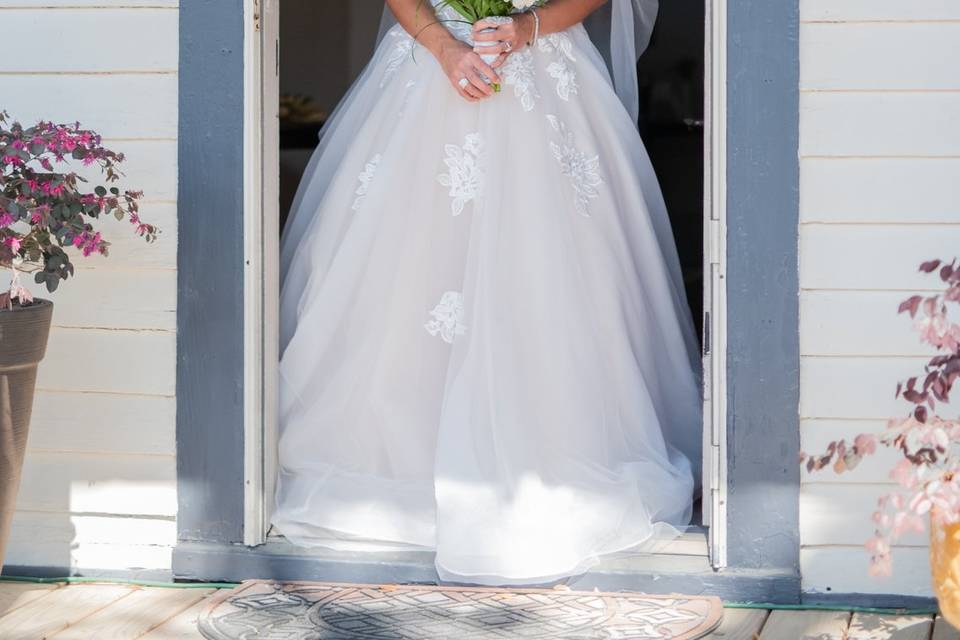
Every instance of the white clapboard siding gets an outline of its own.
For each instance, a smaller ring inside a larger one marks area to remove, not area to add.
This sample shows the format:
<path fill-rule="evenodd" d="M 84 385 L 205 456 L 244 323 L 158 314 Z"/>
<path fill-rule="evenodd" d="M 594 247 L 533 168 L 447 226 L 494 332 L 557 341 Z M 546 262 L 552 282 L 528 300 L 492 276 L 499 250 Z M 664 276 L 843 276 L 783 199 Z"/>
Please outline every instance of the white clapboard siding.
<path fill-rule="evenodd" d="M 176 523 L 174 517 L 143 517 L 71 514 L 21 510 L 14 515 L 13 544 L 28 545 L 32 542 L 54 544 L 105 544 L 174 546 L 177 538 Z"/>
<path fill-rule="evenodd" d="M 130 223 L 106 219 L 97 227 L 111 243 L 110 256 L 75 257 L 76 275 L 51 294 L 31 283 L 34 293 L 54 299 L 55 309 L 47 356 L 41 364 L 27 455 L 7 561 L 8 565 L 74 567 L 80 570 L 108 570 L 152 578 L 168 576 L 176 533 L 175 401 L 177 264 L 178 1 L 174 0 L 0 0 L 0 17 L 7 49 L 32 53 L 0 57 L 0 81 L 4 87 L 2 107 L 26 125 L 41 119 L 67 123 L 77 122 L 102 134 L 106 146 L 125 155 L 122 180 L 105 186 L 144 191 L 141 218 L 162 228 L 158 242 L 149 244 L 134 234 Z M 91 181 L 88 188 L 105 182 L 97 167 L 72 167 Z M 44 46 L 36 47 L 36 33 L 44 33 Z"/>
<path fill-rule="evenodd" d="M 81 0 L 0 0 L 0 10 L 9 7 L 56 8 L 60 7 L 71 8 L 83 7 L 85 3 Z M 98 7 L 168 7 L 175 8 L 179 6 L 179 0 L 95 0 L 95 2 L 86 3 Z"/>
<path fill-rule="evenodd" d="M 103 144 L 115 152 L 124 153 L 125 159 L 119 168 L 125 175 L 117 182 L 107 183 L 102 178 L 102 172 L 94 167 L 78 168 L 76 173 L 89 179 L 92 185 L 100 184 L 144 192 L 143 201 L 174 203 L 177 198 L 177 140 L 155 139 L 120 139 L 106 138 Z"/>
<path fill-rule="evenodd" d="M 175 452 L 175 398 L 171 397 L 125 394 L 41 391 L 36 394 L 27 446 L 29 451 L 91 452 L 169 455 Z"/>
<path fill-rule="evenodd" d="M 875 357 L 807 356 L 802 358 L 800 386 L 800 409 L 802 418 L 888 419 L 893 416 L 907 415 L 912 404 L 894 397 L 897 383 L 910 377 L 923 375 L 923 367 L 929 358 L 919 357 Z"/>
<path fill-rule="evenodd" d="M 801 0 L 800 55 L 800 333 L 801 364 L 800 379 L 801 449 L 811 453 L 822 452 L 830 441 L 883 430 L 889 418 L 907 414 L 911 405 L 894 397 L 896 383 L 920 373 L 933 350 L 920 342 L 908 316 L 896 313 L 899 302 L 913 294 L 943 290 L 939 277 L 918 272 L 919 263 L 936 258 L 949 260 L 960 254 L 960 72 L 953 63 L 960 38 L 960 4 L 951 0 Z M 893 578 L 870 578 L 863 544 L 874 532 L 871 516 L 877 497 L 896 488 L 888 473 L 900 454 L 880 447 L 877 454 L 863 460 L 854 470 L 836 474 L 830 468 L 813 474 L 801 471 L 800 529 L 802 589 L 820 593 L 886 593 L 931 596 L 926 534 L 911 533 L 896 542 Z"/>
<path fill-rule="evenodd" d="M 846 355 L 881 356 L 932 355 L 936 352 L 934 348 L 921 342 L 908 312 L 898 313 L 898 305 L 908 296 L 905 292 L 838 290 L 806 290 L 801 293 L 800 304 L 802 321 L 800 347 L 801 355 Z"/>
<path fill-rule="evenodd" d="M 842 545 L 861 546 L 874 534 L 876 527 L 872 519 L 879 498 L 883 495 L 901 492 L 897 484 L 810 483 L 802 485 L 800 496 L 800 534 L 804 544 L 808 546 L 838 544 Z M 929 533 L 912 532 L 906 533 L 894 542 L 899 546 L 927 546 Z"/>
<path fill-rule="evenodd" d="M 960 4 L 953 0 L 911 0 L 907 2 L 900 0 L 801 0 L 800 5 L 801 20 L 806 21 L 900 21 L 923 20 L 960 20 Z"/>
<path fill-rule="evenodd" d="M 112 574 L 121 574 L 123 578 L 150 580 L 166 579 L 172 564 L 172 547 L 160 545 L 143 545 L 110 543 L 104 544 L 83 542 L 70 545 L 59 542 L 35 542 L 18 544 L 11 543 L 7 553 L 6 566 L 45 567 L 70 567 L 85 575 Z"/>
<path fill-rule="evenodd" d="M 173 455 L 90 454 L 72 451 L 65 452 L 31 451 L 25 461 L 17 505 L 18 509 L 26 511 L 65 512 L 95 514 L 176 516 L 176 461 Z"/>
<path fill-rule="evenodd" d="M 43 285 L 29 284 L 34 294 L 54 300 L 54 323 L 57 327 L 138 330 L 163 330 L 173 332 L 176 327 L 176 271 L 149 269 L 126 271 L 121 268 L 105 269 L 78 269 L 72 279 L 62 284 L 55 293 L 49 294 Z"/>
<path fill-rule="evenodd" d="M 9 51 L 29 51 L 30 55 L 4 55 L 0 61 L 0 72 L 68 72 L 101 73 L 112 71 L 162 72 L 172 73 L 177 70 L 178 48 L 178 13 L 174 7 L 152 8 L 64 8 L 53 10 L 43 7 L 10 8 L 10 3 L 5 3 L 9 7 L 3 10 L 4 42 Z M 44 42 L 62 42 L 63 46 L 36 46 L 37 33 L 44 33 Z"/>
<path fill-rule="evenodd" d="M 167 331 L 112 329 L 81 329 L 54 327 L 50 333 L 46 355 L 39 368 L 37 386 L 41 390 L 107 392 L 173 396 L 175 391 L 174 377 L 176 341 L 175 333 Z"/>
<path fill-rule="evenodd" d="M 157 226 L 161 229 L 157 239 L 149 244 L 142 236 L 137 235 L 133 226 L 128 220 L 119 221 L 109 216 L 104 217 L 98 224 L 98 229 L 110 244 L 107 257 L 97 254 L 85 257 L 79 250 L 69 249 L 75 266 L 79 268 L 114 268 L 126 270 L 151 268 L 160 269 L 176 269 L 177 253 L 177 227 L 176 204 L 167 202 L 154 202 L 146 201 L 140 207 L 140 216 L 143 221 Z"/>
<path fill-rule="evenodd" d="M 77 268 L 74 276 L 61 284 L 54 293 L 49 293 L 44 285 L 34 283 L 30 274 L 22 276 L 23 283 L 35 296 L 54 300 L 54 326 L 74 328 L 176 330 L 176 271 L 158 269 L 88 268 Z M 0 272 L 0 287 L 7 287 L 11 276 L 6 272 Z"/>
<path fill-rule="evenodd" d="M 801 451 L 814 455 L 825 452 L 829 443 L 843 439 L 850 443 L 861 433 L 880 434 L 887 426 L 887 420 L 815 419 L 808 418 L 801 421 Z M 874 455 L 865 458 L 853 469 L 837 474 L 831 468 L 808 473 L 803 466 L 800 477 L 804 483 L 835 484 L 854 483 L 858 485 L 874 483 L 879 484 L 888 484 L 892 482 L 889 473 L 893 465 L 902 457 L 898 452 L 880 445 Z"/>
<path fill-rule="evenodd" d="M 888 577 L 871 577 L 868 573 L 868 555 L 862 546 L 831 545 L 806 547 L 801 549 L 800 556 L 801 584 L 804 591 L 823 593 L 901 594 L 911 596 L 932 597 L 932 592 L 928 549 L 919 547 L 902 547 L 893 549 L 893 575 Z"/>
<path fill-rule="evenodd" d="M 960 66 L 954 64 L 960 39 L 960 22 L 872 23 L 809 23 L 801 25 L 801 38 L 804 43 L 800 60 L 801 90 L 869 90 L 884 89 L 907 90 L 960 90 Z"/>
<path fill-rule="evenodd" d="M 806 289 L 845 289 L 914 291 L 921 290 L 943 290 L 943 283 L 936 274 L 923 274 L 917 269 L 922 262 L 936 258 L 949 260 L 960 254 L 960 224 L 948 225 L 893 224 L 889 225 L 803 224 L 800 230 L 800 287 Z"/>
<path fill-rule="evenodd" d="M 960 92 L 802 92 L 800 98 L 800 151 L 803 156 L 960 156 Z"/>
<path fill-rule="evenodd" d="M 83 128 L 92 129 L 114 138 L 175 138 L 177 129 L 177 74 L 163 74 L 58 75 L 54 77 L 47 75 L 0 74 L 3 87 L 3 106 L 13 118 L 28 126 L 39 120 L 67 123 L 79 122 Z"/>
<path fill-rule="evenodd" d="M 901 222 L 920 223 L 960 221 L 960 158 L 804 158 L 801 162 L 801 185 L 800 213 L 802 222 L 842 222 L 865 223 Z"/>

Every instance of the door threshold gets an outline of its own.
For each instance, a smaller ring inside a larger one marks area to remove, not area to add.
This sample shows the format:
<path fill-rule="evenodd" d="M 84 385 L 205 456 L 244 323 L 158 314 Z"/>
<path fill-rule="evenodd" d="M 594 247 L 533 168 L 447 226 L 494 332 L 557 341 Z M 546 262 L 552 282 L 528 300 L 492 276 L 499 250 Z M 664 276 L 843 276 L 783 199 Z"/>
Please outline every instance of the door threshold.
<path fill-rule="evenodd" d="M 176 579 L 239 582 L 246 579 L 303 580 L 379 584 L 439 584 L 433 560 L 434 554 L 427 550 L 367 551 L 335 551 L 318 547 L 306 548 L 293 545 L 280 536 L 270 536 L 266 543 L 253 547 L 243 545 L 196 542 L 181 542 L 173 550 L 173 569 Z M 662 594 L 676 593 L 717 595 L 726 600 L 789 603 L 798 603 L 800 592 L 799 577 L 794 569 L 726 569 L 715 572 L 705 554 L 664 553 L 615 553 L 607 556 L 587 572 L 563 582 L 574 590 L 632 591 Z M 681 541 L 691 549 L 705 545 L 705 533 L 684 534 L 692 539 Z"/>

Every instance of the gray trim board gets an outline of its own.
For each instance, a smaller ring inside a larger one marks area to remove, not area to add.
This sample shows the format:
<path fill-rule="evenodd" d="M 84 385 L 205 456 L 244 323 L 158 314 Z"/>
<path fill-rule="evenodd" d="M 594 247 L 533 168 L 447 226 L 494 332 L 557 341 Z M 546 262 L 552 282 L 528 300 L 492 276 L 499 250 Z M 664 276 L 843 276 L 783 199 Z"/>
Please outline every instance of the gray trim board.
<path fill-rule="evenodd" d="M 776 568 L 799 573 L 799 305 L 798 258 L 799 186 L 799 95 L 798 0 L 728 1 L 727 98 L 727 350 L 728 463 L 727 544 L 729 565 L 740 568 Z"/>
<path fill-rule="evenodd" d="M 268 577 L 284 580 L 317 580 L 360 583 L 436 583 L 438 579 L 433 562 L 433 554 L 428 552 L 356 553 L 321 551 L 317 549 L 300 550 L 283 541 L 269 541 L 256 547 L 202 543 L 180 544 L 174 551 L 174 573 L 180 579 L 198 579 L 236 582 L 250 577 Z M 626 590 L 653 593 L 715 594 L 728 601 L 798 603 L 799 579 L 795 574 L 764 570 L 730 570 L 716 573 L 711 570 L 706 559 L 700 556 L 662 555 L 640 557 L 623 554 L 606 559 L 592 570 L 567 582 L 572 589 Z"/>
<path fill-rule="evenodd" d="M 585 576 L 583 586 L 696 592 L 707 590 L 736 599 L 796 602 L 800 599 L 798 516 L 799 479 L 797 242 L 798 202 L 798 0 L 774 0 L 762 3 L 730 0 L 728 19 L 727 224 L 728 346 L 728 542 L 730 569 L 714 573 L 704 562 L 683 572 L 664 570 L 599 571 Z M 179 542 L 174 551 L 174 575 L 199 580 L 306 576 L 384 581 L 402 579 L 431 580 L 432 564 L 345 556 L 326 559 L 272 551 L 269 544 L 247 549 L 242 543 L 243 509 L 243 326 L 242 322 L 243 266 L 242 208 L 243 190 L 243 33 L 241 0 L 191 0 L 180 7 L 180 154 L 177 395 L 178 520 Z"/>
<path fill-rule="evenodd" d="M 176 438 L 179 511 L 177 519 L 179 540 L 242 541 L 244 475 L 243 404 L 243 0 L 192 0 L 180 4 L 179 127 L 177 368 L 176 377 Z"/>

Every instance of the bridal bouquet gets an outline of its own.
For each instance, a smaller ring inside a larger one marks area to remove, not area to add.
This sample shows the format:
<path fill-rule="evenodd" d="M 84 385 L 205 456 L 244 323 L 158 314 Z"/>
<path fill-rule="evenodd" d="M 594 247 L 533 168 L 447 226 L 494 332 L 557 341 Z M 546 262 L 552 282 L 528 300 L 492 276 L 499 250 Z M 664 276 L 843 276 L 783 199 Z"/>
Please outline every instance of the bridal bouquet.
<path fill-rule="evenodd" d="M 449 7 L 465 18 L 471 25 L 481 20 L 487 20 L 498 24 L 509 22 L 511 13 L 522 12 L 544 4 L 549 0 L 443 0 L 437 4 L 435 8 Z M 482 59 L 489 64 L 496 60 L 499 55 L 497 52 L 489 54 L 480 54 Z M 471 42 L 472 46 L 494 46 L 500 43 L 494 42 L 479 43 Z M 499 93 L 500 89 L 499 84 L 493 83 L 493 89 Z M 494 31 L 496 27 L 491 27 L 480 32 Z"/>
<path fill-rule="evenodd" d="M 444 0 L 436 6 L 448 6 L 456 11 L 472 24 L 482 19 L 499 16 L 507 16 L 512 12 L 525 11 L 533 7 L 545 4 L 546 0 Z"/>

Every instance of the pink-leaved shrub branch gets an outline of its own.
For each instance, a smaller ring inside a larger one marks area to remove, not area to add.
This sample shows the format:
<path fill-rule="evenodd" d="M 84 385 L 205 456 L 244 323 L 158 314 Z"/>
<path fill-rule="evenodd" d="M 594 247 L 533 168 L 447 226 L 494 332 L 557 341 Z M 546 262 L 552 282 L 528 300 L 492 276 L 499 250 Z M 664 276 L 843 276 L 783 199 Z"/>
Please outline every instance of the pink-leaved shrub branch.
<path fill-rule="evenodd" d="M 810 473 L 829 467 L 838 473 L 854 469 L 864 457 L 876 453 L 878 445 L 895 450 L 900 457 L 890 472 L 890 477 L 899 485 L 899 489 L 880 497 L 872 517 L 875 525 L 875 534 L 865 545 L 871 556 L 870 572 L 874 575 L 891 575 L 891 547 L 899 537 L 909 531 L 924 532 L 926 517 L 941 526 L 960 522 L 960 419 L 941 416 L 949 401 L 951 391 L 960 374 L 960 325 L 949 317 L 949 308 L 960 303 L 960 267 L 956 258 L 948 264 L 936 259 L 920 264 L 920 271 L 929 274 L 936 273 L 946 288 L 942 293 L 926 296 L 914 295 L 900 303 L 898 313 L 909 313 L 922 342 L 935 347 L 937 354 L 926 363 L 922 374 L 898 383 L 895 395 L 909 404 L 904 416 L 890 419 L 883 433 L 857 435 L 852 442 L 841 440 L 830 442 L 824 453 L 817 455 L 800 454 Z"/>
<path fill-rule="evenodd" d="M 103 146 L 101 136 L 93 131 L 82 129 L 78 123 L 68 125 L 42 121 L 31 127 L 23 127 L 19 122 L 10 120 L 6 112 L 0 110 L 0 266 L 15 269 L 11 290 L 0 294 L 0 309 L 11 308 L 15 298 L 21 305 L 29 301 L 30 293 L 19 284 L 18 272 L 34 272 L 34 281 L 53 293 L 61 282 L 74 274 L 74 267 L 66 247 L 73 247 L 84 256 L 95 254 L 108 255 L 109 243 L 94 226 L 101 216 L 112 216 L 119 220 L 128 219 L 134 232 L 151 243 L 160 231 L 157 227 L 140 220 L 138 201 L 143 195 L 142 191 L 124 190 L 112 185 L 123 175 L 118 168 L 125 156 Z M 87 178 L 70 169 L 71 160 L 89 168 L 98 167 L 103 184 L 91 186 Z"/>

